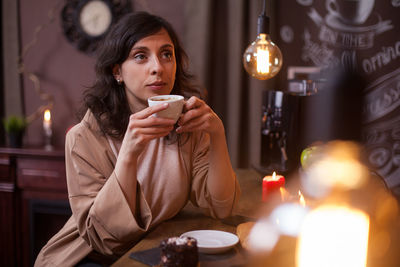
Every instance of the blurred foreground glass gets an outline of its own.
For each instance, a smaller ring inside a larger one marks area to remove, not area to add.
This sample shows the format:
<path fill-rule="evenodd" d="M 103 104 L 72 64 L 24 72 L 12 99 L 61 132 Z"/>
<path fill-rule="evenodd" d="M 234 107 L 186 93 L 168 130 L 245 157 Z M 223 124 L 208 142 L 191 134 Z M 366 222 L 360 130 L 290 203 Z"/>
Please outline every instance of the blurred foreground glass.
<path fill-rule="evenodd" d="M 369 230 L 369 216 L 363 212 L 359 210 L 337 205 L 324 205 L 312 211 L 305 217 L 298 241 L 296 258 L 298 267 L 318 267 L 322 266 L 343 267 L 366 267 Z"/>

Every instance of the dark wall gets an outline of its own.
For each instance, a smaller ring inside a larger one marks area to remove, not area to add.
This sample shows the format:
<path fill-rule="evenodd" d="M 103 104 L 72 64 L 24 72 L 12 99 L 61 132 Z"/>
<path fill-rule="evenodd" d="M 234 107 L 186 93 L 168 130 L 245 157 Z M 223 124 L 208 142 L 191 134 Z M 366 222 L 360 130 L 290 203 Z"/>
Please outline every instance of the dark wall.
<path fill-rule="evenodd" d="M 367 85 L 363 88 L 362 128 L 362 141 L 366 146 L 368 164 L 382 175 L 390 186 L 400 184 L 400 61 L 400 1 L 389 1 L 367 0 L 360 1 L 338 0 L 325 0 L 321 1 L 305 0 L 281 0 L 277 5 L 277 20 L 279 36 L 278 42 L 284 56 L 284 65 L 279 77 L 282 90 L 287 88 L 287 68 L 298 66 L 314 66 L 329 70 L 337 68 L 348 72 L 355 71 L 362 76 Z M 343 101 L 334 107 L 333 113 L 345 105 L 352 105 L 344 90 Z M 349 96 L 354 95 L 350 90 L 357 90 L 357 86 L 343 88 L 349 92 Z M 320 113 L 327 112 L 328 106 L 320 108 Z M 327 116 L 325 120 L 328 124 L 331 117 Z M 324 125 L 315 125 L 316 128 Z"/>
<path fill-rule="evenodd" d="M 26 72 L 23 76 L 24 108 L 27 116 L 33 113 L 42 105 L 47 104 L 45 100 L 41 99 L 35 88 L 35 84 L 29 77 L 29 73 L 34 73 L 39 79 L 41 91 L 54 95 L 54 106 L 52 110 L 52 117 L 54 137 L 54 144 L 59 147 L 64 147 L 65 134 L 68 129 L 78 122 L 75 115 L 80 103 L 83 90 L 93 82 L 94 76 L 93 66 L 95 61 L 93 57 L 78 50 L 68 42 L 63 33 L 60 17 L 62 8 L 66 1 L 43 0 L 41 1 L 19 0 L 19 19 L 21 48 L 27 47 L 31 43 L 33 43 L 24 57 Z M 183 0 L 165 1 L 161 0 L 145 1 L 132 1 L 132 6 L 135 11 L 144 10 L 164 17 L 172 23 L 179 35 L 183 36 L 183 8 L 171 8 L 171 6 L 183 7 Z M 42 120 L 42 116 L 32 122 L 29 126 L 24 141 L 26 145 L 40 146 L 44 143 Z M 36 42 L 34 32 L 39 30 Z M 54 17 L 49 16 L 49 12 L 54 12 Z"/>
<path fill-rule="evenodd" d="M 0 103 L 5 103 L 4 102 L 4 91 L 3 72 L 3 49 L 2 42 L 0 42 L 0 89 Z M 3 146 L 5 141 L 5 134 L 4 129 L 2 123 L 0 125 L 0 146 Z M 3 104 L 2 104 L 0 110 L 0 118 L 3 118 L 5 113 L 4 106 Z M 2 5 L 0 5 L 0 20 L 1 22 L 3 18 L 2 13 Z M 0 28 L 0 37 L 2 40 L 2 28 Z"/>

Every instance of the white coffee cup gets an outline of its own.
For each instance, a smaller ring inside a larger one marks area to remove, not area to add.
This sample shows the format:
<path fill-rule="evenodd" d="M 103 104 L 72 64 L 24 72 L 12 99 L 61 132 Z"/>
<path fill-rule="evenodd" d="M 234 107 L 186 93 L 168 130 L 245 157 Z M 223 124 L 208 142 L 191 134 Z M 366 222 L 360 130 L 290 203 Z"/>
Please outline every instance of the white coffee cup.
<path fill-rule="evenodd" d="M 340 20 L 346 24 L 363 24 L 368 18 L 372 11 L 374 7 L 375 0 L 326 0 L 326 7 L 330 14 L 336 17 Z"/>
<path fill-rule="evenodd" d="M 148 104 L 150 107 L 153 106 L 165 103 L 168 103 L 169 105 L 167 109 L 160 111 L 155 114 L 158 117 L 168 118 L 172 119 L 176 122 L 179 118 L 182 113 L 184 102 L 184 97 L 179 95 L 159 95 L 148 98 Z"/>

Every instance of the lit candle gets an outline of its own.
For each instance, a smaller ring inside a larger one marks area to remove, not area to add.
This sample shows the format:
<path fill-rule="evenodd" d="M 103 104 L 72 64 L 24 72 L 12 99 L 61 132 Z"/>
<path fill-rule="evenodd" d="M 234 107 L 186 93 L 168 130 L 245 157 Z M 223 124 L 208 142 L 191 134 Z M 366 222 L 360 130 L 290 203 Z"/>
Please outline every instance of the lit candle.
<path fill-rule="evenodd" d="M 298 192 L 300 206 L 301 204 L 304 208 L 306 206 L 306 202 L 304 197 L 300 190 Z"/>
<path fill-rule="evenodd" d="M 51 136 L 52 134 L 51 123 L 52 125 L 51 118 L 51 114 L 49 109 L 45 110 L 44 115 L 43 126 L 44 132 L 46 136 Z"/>
<path fill-rule="evenodd" d="M 312 211 L 306 215 L 302 224 L 300 233 L 296 248 L 296 259 L 298 267 L 317 267 L 321 266 L 344 267 L 365 267 L 367 262 L 369 231 L 370 221 L 368 215 L 360 210 L 344 206 L 334 205 L 324 205 Z"/>
<path fill-rule="evenodd" d="M 278 175 L 274 172 L 272 176 L 266 176 L 263 178 L 262 191 L 262 199 L 263 201 L 267 201 L 269 195 L 275 192 L 279 192 L 280 188 L 284 186 L 285 182 L 285 180 L 284 176 L 280 175 Z"/>

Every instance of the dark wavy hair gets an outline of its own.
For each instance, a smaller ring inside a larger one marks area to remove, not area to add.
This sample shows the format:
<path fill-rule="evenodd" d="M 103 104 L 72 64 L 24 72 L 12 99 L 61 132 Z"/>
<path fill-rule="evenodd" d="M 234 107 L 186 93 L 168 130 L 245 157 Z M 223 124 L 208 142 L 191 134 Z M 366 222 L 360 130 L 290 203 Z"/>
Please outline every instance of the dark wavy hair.
<path fill-rule="evenodd" d="M 195 78 L 188 70 L 188 59 L 187 55 L 179 41 L 177 35 L 171 25 L 163 18 L 144 12 L 139 12 L 135 13 L 129 13 L 119 20 L 108 33 L 98 51 L 95 67 L 96 79 L 93 85 L 84 92 L 83 105 L 81 114 L 89 108 L 99 124 L 100 128 L 103 133 L 116 138 L 122 138 L 125 133 L 131 113 L 123 84 L 118 84 L 113 75 L 113 67 L 117 64 L 122 64 L 127 58 L 132 48 L 139 40 L 156 33 L 162 29 L 166 30 L 174 45 L 177 69 L 176 72 L 175 82 L 171 94 L 177 94 L 182 95 L 188 98 L 193 95 L 203 98 L 205 97 L 205 91 L 200 88 L 195 82 Z"/>

